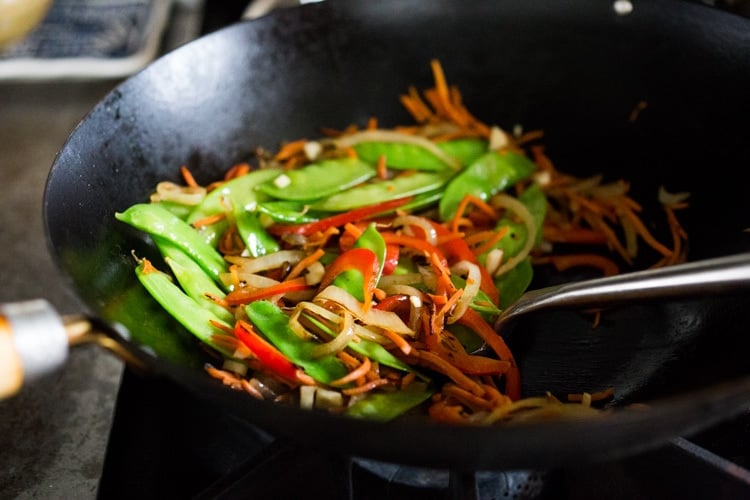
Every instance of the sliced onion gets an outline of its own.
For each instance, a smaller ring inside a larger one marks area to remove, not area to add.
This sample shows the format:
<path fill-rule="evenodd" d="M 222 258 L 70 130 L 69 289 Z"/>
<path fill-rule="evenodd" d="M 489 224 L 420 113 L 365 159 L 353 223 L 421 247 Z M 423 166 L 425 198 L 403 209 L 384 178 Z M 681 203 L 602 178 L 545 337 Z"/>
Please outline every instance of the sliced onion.
<path fill-rule="evenodd" d="M 366 130 L 337 138 L 334 142 L 339 148 L 344 149 L 355 145 L 361 142 L 378 142 L 403 143 L 416 145 L 426 149 L 452 168 L 457 170 L 462 167 L 455 159 L 448 155 L 433 142 L 426 138 L 418 135 L 408 134 L 390 130 Z"/>
<path fill-rule="evenodd" d="M 658 192 L 658 199 L 660 203 L 666 206 L 676 205 L 682 203 L 686 201 L 691 193 L 687 192 L 670 193 L 662 186 L 660 186 Z"/>
<path fill-rule="evenodd" d="M 454 309 L 448 316 L 446 321 L 450 324 L 455 322 L 461 318 L 479 292 L 482 278 L 479 266 L 466 260 L 461 260 L 451 267 L 451 272 L 461 275 L 466 275 L 466 284 L 463 294 L 457 301 Z"/>
<path fill-rule="evenodd" d="M 396 286 L 405 286 L 420 283 L 424 280 L 420 273 L 407 273 L 401 274 L 382 275 L 378 283 L 378 287 L 388 292 L 391 287 Z"/>
<path fill-rule="evenodd" d="M 171 201 L 186 205 L 197 205 L 202 202 L 206 195 L 206 188 L 198 186 L 182 186 L 169 181 L 162 181 L 157 184 L 156 193 L 152 194 L 150 198 L 152 202 L 167 201 Z"/>
<path fill-rule="evenodd" d="M 282 250 L 262 256 L 254 258 L 247 257 L 227 256 L 226 260 L 239 266 L 239 271 L 247 273 L 256 273 L 278 268 L 286 264 L 295 264 L 305 257 L 304 251 L 300 250 Z"/>
<path fill-rule="evenodd" d="M 355 318 L 366 325 L 393 331 L 400 334 L 414 336 L 415 332 L 406 325 L 396 313 L 372 308 L 365 312 L 363 306 L 356 298 L 342 289 L 334 285 L 331 285 L 327 287 L 315 297 L 314 302 L 327 301 L 335 302 L 353 314 Z"/>
<path fill-rule="evenodd" d="M 509 259 L 498 268 L 493 275 L 498 277 L 512 269 L 528 256 L 535 244 L 537 231 L 535 221 L 533 216 L 525 205 L 515 198 L 501 192 L 493 197 L 493 204 L 497 207 L 508 209 L 520 217 L 527 229 L 527 236 L 525 244 L 518 254 Z"/>
<path fill-rule="evenodd" d="M 427 242 L 434 246 L 437 246 L 437 231 L 430 221 L 424 217 L 412 215 L 402 215 L 393 219 L 392 224 L 395 227 L 406 227 L 405 232 L 412 236 L 413 234 L 409 227 L 411 225 L 419 227 L 424 231 L 425 238 Z"/>
<path fill-rule="evenodd" d="M 325 272 L 325 268 L 321 262 L 315 260 L 311 265 L 307 267 L 307 272 L 304 276 L 305 278 L 305 282 L 309 285 L 316 285 L 321 282 Z"/>
<path fill-rule="evenodd" d="M 312 349 L 311 354 L 313 358 L 319 358 L 327 355 L 334 354 L 344 349 L 350 341 L 354 340 L 354 323 L 353 316 L 348 312 L 344 310 L 343 319 L 338 333 L 333 339 L 328 342 L 317 345 Z"/>
<path fill-rule="evenodd" d="M 304 313 L 314 316 L 338 327 L 344 320 L 340 315 L 320 305 L 310 302 L 300 302 L 295 308 L 289 320 L 290 326 L 295 333 L 302 338 L 317 336 L 315 332 L 310 332 L 300 321 L 300 316 Z M 354 334 L 356 338 L 368 340 L 382 344 L 388 344 L 392 342 L 389 339 L 380 333 L 366 326 L 361 325 L 355 322 L 353 324 Z"/>

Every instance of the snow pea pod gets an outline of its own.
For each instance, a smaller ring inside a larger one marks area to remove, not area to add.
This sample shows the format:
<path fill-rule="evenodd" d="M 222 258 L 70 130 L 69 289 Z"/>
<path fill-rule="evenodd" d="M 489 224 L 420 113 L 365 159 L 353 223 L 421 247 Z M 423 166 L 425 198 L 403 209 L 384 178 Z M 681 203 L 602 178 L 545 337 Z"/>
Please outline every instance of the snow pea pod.
<path fill-rule="evenodd" d="M 254 211 L 250 211 L 248 206 L 234 205 L 233 212 L 238 231 L 243 240 L 246 249 L 251 256 L 257 257 L 278 251 L 280 248 L 278 242 L 272 237 L 267 232 L 261 223 L 259 217 L 260 214 Z"/>
<path fill-rule="evenodd" d="M 491 151 L 473 162 L 448 183 L 439 205 L 439 215 L 444 222 L 451 219 L 465 195 L 470 194 L 474 195 L 481 199 L 486 200 L 495 194 L 530 176 L 537 166 L 525 156 L 511 152 L 500 153 Z"/>
<path fill-rule="evenodd" d="M 533 268 L 528 258 L 519 263 L 515 268 L 495 279 L 495 284 L 500 294 L 500 307 L 503 308 L 517 300 L 529 286 L 533 278 Z M 528 229 L 522 222 L 518 222 L 509 216 L 505 216 L 497 222 L 496 228 L 509 227 L 508 235 L 500 240 L 493 248 L 502 249 L 506 258 L 510 258 L 518 254 L 526 243 L 528 235 Z M 518 198 L 533 216 L 536 228 L 536 234 L 535 243 L 540 243 L 542 236 L 542 225 L 546 214 L 547 200 L 540 186 L 535 183 L 529 186 Z M 478 256 L 479 261 L 485 264 L 487 252 Z"/>
<path fill-rule="evenodd" d="M 149 262 L 145 259 L 136 266 L 136 274 L 138 279 L 144 287 L 159 304 L 183 326 L 191 333 L 201 341 L 212 347 L 225 356 L 233 357 L 233 352 L 213 341 L 213 335 L 221 331 L 211 324 L 215 322 L 231 329 L 231 325 L 227 323 L 207 309 L 201 306 L 174 283 L 169 275 L 151 266 Z"/>
<path fill-rule="evenodd" d="M 389 180 L 381 181 L 372 181 L 331 196 L 310 204 L 310 209 L 334 212 L 345 211 L 390 200 L 438 190 L 447 183 L 456 174 L 452 169 L 436 172 L 420 172 L 395 177 Z"/>
<path fill-rule="evenodd" d="M 436 171 L 454 168 L 442 159 L 422 146 L 408 143 L 364 141 L 353 146 L 358 155 L 362 160 L 375 164 L 381 156 L 385 156 L 387 167 L 394 169 L 408 169 Z M 459 161 L 460 165 L 466 165 L 487 151 L 487 142 L 477 139 L 457 139 L 457 140 L 438 142 L 434 144 L 451 157 Z"/>
<path fill-rule="evenodd" d="M 374 166 L 358 159 L 352 158 L 341 158 L 321 161 L 295 170 L 286 171 L 273 179 L 262 183 L 257 186 L 258 190 L 276 199 L 296 201 L 304 201 L 326 197 L 362 183 L 375 176 L 377 172 Z"/>
<path fill-rule="evenodd" d="M 254 204 L 269 199 L 265 194 L 255 191 L 255 186 L 276 177 L 281 173 L 281 169 L 259 169 L 226 182 L 206 195 L 202 202 L 192 210 L 186 220 L 190 224 L 213 215 L 225 213 L 230 205 L 234 207 L 253 207 Z M 198 230 L 208 243 L 216 247 L 219 238 L 228 227 L 228 222 L 224 220 L 213 224 L 203 226 Z"/>
<path fill-rule="evenodd" d="M 313 357 L 312 352 L 317 343 L 301 339 L 289 326 L 289 319 L 285 312 L 277 306 L 266 300 L 258 300 L 245 306 L 245 310 L 250 320 L 262 335 L 290 360 L 304 369 L 306 374 L 321 383 L 328 384 L 346 375 L 348 371 L 344 364 L 334 355 L 328 355 L 317 358 Z"/>
<path fill-rule="evenodd" d="M 209 274 L 216 282 L 220 282 L 220 274 L 226 271 L 226 264 L 224 258 L 214 247 L 207 243 L 199 233 L 194 228 L 159 204 L 145 203 L 139 203 L 131 206 L 123 212 L 114 213 L 117 219 L 145 232 L 152 236 L 160 237 L 171 241 L 198 263 L 203 270 Z"/>
<path fill-rule="evenodd" d="M 396 417 L 421 404 L 430 398 L 434 392 L 427 384 L 413 383 L 403 389 L 397 391 L 387 392 L 378 392 L 370 394 L 366 397 L 359 400 L 346 409 L 347 416 L 369 419 L 380 421 L 389 421 Z"/>
<path fill-rule="evenodd" d="M 257 204 L 257 210 L 275 222 L 294 224 L 302 224 L 316 221 L 328 215 L 329 214 L 309 210 L 306 203 L 297 201 L 274 200 Z"/>
<path fill-rule="evenodd" d="M 221 298 L 225 296 L 224 292 L 208 274 L 186 253 L 170 241 L 159 237 L 154 237 L 156 244 L 169 267 L 180 285 L 185 292 L 203 307 L 209 309 L 213 314 L 230 324 L 235 320 L 233 313 L 210 299 L 205 294 L 209 294 Z"/>

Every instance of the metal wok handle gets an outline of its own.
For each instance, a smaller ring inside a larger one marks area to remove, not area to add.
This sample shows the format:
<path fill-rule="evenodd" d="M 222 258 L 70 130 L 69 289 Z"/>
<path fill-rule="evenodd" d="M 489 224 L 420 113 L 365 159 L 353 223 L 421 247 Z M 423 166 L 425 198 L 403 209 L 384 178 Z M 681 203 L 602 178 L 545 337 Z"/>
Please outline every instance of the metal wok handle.
<path fill-rule="evenodd" d="M 495 322 L 495 329 L 499 331 L 508 321 L 524 314 L 543 309 L 573 309 L 600 308 L 659 299 L 687 298 L 736 292 L 743 290 L 750 290 L 750 252 L 665 267 L 633 272 L 608 277 L 558 285 L 527 292 L 517 302 L 505 309 Z"/>
<path fill-rule="evenodd" d="M 136 367 L 143 367 L 143 363 L 94 323 L 84 316 L 61 316 L 48 301 L 41 298 L 29 301 L 0 304 L 0 400 L 8 398 L 19 392 L 23 385 L 62 367 L 67 360 L 70 347 L 81 344 L 94 343 L 112 352 L 124 361 Z"/>

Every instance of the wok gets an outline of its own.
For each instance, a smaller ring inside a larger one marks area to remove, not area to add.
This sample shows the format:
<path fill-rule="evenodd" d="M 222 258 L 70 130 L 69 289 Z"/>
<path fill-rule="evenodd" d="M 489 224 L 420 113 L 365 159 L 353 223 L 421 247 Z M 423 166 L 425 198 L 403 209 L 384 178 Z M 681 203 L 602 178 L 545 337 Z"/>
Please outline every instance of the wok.
<path fill-rule="evenodd" d="M 607 310 L 595 331 L 590 316 L 577 312 L 540 312 L 517 323 L 507 337 L 520 365 L 524 395 L 557 394 L 615 388 L 614 407 L 646 402 L 648 409 L 618 409 L 604 418 L 582 421 L 556 421 L 503 427 L 461 428 L 435 424 L 416 417 L 382 424 L 268 404 L 226 388 L 202 372 L 206 353 L 148 297 L 134 278 L 132 254 L 158 259 L 154 245 L 116 221 L 113 214 L 146 199 L 158 180 L 178 180 L 179 166 L 186 165 L 201 184 L 214 180 L 235 162 L 251 160 L 256 146 L 275 148 L 281 141 L 318 136 L 320 126 L 339 128 L 377 116 L 384 127 L 411 121 L 397 100 L 411 83 L 422 89 L 432 85 L 429 59 L 439 58 L 450 82 L 459 85 L 468 108 L 485 121 L 510 129 L 518 122 L 527 130 L 543 129 L 548 154 L 562 170 L 582 176 L 603 172 L 607 178 L 631 180 L 633 194 L 652 215 L 658 187 L 690 192 L 691 207 L 682 217 L 689 236 L 690 261 L 748 251 L 746 187 L 736 179 L 750 155 L 744 124 L 750 113 L 750 24 L 745 19 L 696 4 L 667 0 L 637 3 L 631 15 L 618 16 L 608 2 L 581 0 L 562 3 L 539 0 L 511 1 L 333 0 L 277 11 L 265 17 L 224 28 L 169 53 L 112 90 L 77 126 L 54 160 L 45 189 L 44 213 L 50 251 L 88 309 L 84 312 L 117 348 L 152 377 L 166 377 L 200 398 L 273 433 L 303 444 L 391 462 L 467 470 L 548 466 L 613 458 L 655 447 L 674 437 L 685 436 L 746 411 L 750 403 L 750 378 L 745 355 L 750 345 L 744 326 L 747 296 L 705 297 Z M 532 286 L 538 287 L 574 277 L 539 272 Z M 641 101 L 648 104 L 634 122 L 628 116 Z"/>

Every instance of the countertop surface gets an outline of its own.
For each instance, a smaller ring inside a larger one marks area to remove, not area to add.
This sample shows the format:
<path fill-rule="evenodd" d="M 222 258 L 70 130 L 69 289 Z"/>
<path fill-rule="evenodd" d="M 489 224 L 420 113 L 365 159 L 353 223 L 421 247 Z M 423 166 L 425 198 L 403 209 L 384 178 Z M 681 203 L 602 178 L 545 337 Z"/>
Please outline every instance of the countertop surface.
<path fill-rule="evenodd" d="M 19 394 L 0 403 L 0 498 L 30 499 L 95 498 L 124 363 L 97 346 L 73 347 L 63 368 L 24 387 Z M 47 247 L 42 212 L 45 181 L 55 156 L 77 124 L 93 106 L 121 81 L 116 79 L 80 79 L 67 81 L 0 81 L 0 184 L 5 189 L 0 201 L 0 242 L 4 256 L 0 261 L 0 299 L 3 303 L 42 298 L 46 299 L 62 314 L 81 312 L 82 307 L 55 266 Z M 166 52 L 215 27 L 208 23 L 223 23 L 224 19 L 205 18 L 201 2 L 177 2 L 163 36 L 161 52 Z M 225 2 L 236 10 L 242 7 L 241 2 Z"/>
<path fill-rule="evenodd" d="M 96 497 L 123 366 L 122 361 L 94 346 L 72 348 L 68 361 L 62 369 L 23 388 L 20 394 L 0 403 L 0 497 L 22 499 L 70 498 L 83 499 Z M 5 189 L 0 201 L 0 238 L 3 254 L 0 265 L 0 301 L 8 302 L 45 297 L 62 314 L 79 312 L 82 307 L 53 263 L 47 247 L 42 216 L 42 206 L 45 181 L 56 154 L 77 124 L 96 103 L 118 84 L 118 80 L 89 80 L 46 82 L 0 82 L 0 185 Z M 195 28 L 195 15 L 202 16 L 203 27 L 197 30 L 205 32 L 240 12 L 246 2 L 222 0 L 225 18 L 213 18 L 218 14 L 192 10 L 201 2 L 185 1 L 186 9 L 172 19 L 164 36 L 162 53 L 198 35 Z"/>

